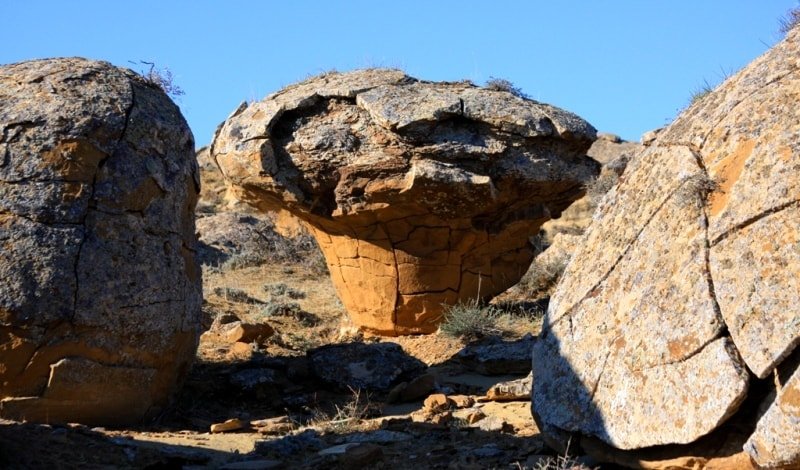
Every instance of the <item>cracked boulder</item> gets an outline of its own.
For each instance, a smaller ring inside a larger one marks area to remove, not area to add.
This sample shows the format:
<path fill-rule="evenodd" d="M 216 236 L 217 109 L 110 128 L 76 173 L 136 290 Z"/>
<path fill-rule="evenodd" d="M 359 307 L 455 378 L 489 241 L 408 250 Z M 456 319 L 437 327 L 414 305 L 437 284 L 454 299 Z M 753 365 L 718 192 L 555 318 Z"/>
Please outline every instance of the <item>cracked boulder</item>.
<path fill-rule="evenodd" d="M 693 443 L 733 417 L 756 380 L 766 378 L 794 351 L 800 339 L 800 144 L 800 31 L 795 30 L 783 41 L 684 112 L 630 163 L 624 175 L 599 205 L 592 224 L 550 302 L 542 337 L 534 346 L 533 412 L 538 422 L 554 436 L 565 431 L 596 438 L 618 449 L 639 449 L 651 446 Z M 797 465 L 797 441 L 784 436 L 798 436 L 797 407 L 791 396 L 798 380 L 794 377 L 745 450 L 763 466 L 787 463 L 768 457 L 793 455 Z"/>
<path fill-rule="evenodd" d="M 475 298 L 488 299 L 515 284 L 526 271 L 534 254 L 528 240 L 546 220 L 559 215 L 569 204 L 583 195 L 583 184 L 599 172 L 597 163 L 584 155 L 595 137 L 595 129 L 574 114 L 501 91 L 482 89 L 468 83 L 433 83 L 416 80 L 396 70 L 373 69 L 344 73 L 330 73 L 287 88 L 256 103 L 241 106 L 219 127 L 212 145 L 212 155 L 241 199 L 265 211 L 286 210 L 303 221 L 314 233 L 324 253 L 337 291 L 354 322 L 361 328 L 386 335 L 435 332 L 444 305 Z"/>
<path fill-rule="evenodd" d="M 191 132 L 178 109 L 162 91 L 131 71 L 106 63 L 73 58 L 30 61 L 0 67 L 0 246 L 0 414 L 2 418 L 43 422 L 76 422 L 105 425 L 133 423 L 158 414 L 187 370 L 196 350 L 200 320 L 201 280 L 195 254 L 194 211 L 199 185 Z"/>

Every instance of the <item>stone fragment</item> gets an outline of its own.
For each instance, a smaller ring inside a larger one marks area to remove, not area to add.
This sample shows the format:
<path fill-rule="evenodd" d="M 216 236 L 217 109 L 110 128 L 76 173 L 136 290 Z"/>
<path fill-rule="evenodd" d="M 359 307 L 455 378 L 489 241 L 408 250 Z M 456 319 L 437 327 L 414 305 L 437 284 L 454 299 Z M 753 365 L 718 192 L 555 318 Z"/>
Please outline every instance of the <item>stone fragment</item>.
<path fill-rule="evenodd" d="M 530 400 L 532 387 L 532 375 L 529 374 L 527 377 L 511 381 L 498 383 L 490 387 L 485 396 L 479 401 L 505 401 Z"/>
<path fill-rule="evenodd" d="M 400 381 L 412 379 L 424 371 L 425 365 L 420 361 L 405 354 L 397 343 L 350 343 L 348 344 L 327 345 L 308 351 L 311 370 L 317 377 L 342 389 L 352 388 L 387 392 Z"/>
<path fill-rule="evenodd" d="M 536 233 L 543 222 L 556 216 L 583 193 L 583 185 L 598 172 L 597 163 L 585 156 L 596 130 L 579 117 L 555 107 L 514 96 L 510 92 L 481 89 L 466 83 L 435 83 L 419 81 L 396 70 L 374 69 L 319 76 L 272 94 L 260 102 L 240 106 L 217 130 L 210 152 L 242 200 L 264 211 L 286 210 L 309 226 L 325 255 L 335 287 L 354 322 L 364 329 L 387 335 L 435 332 L 445 305 L 477 298 L 486 300 L 514 285 L 524 273 L 534 255 L 527 238 Z"/>
<path fill-rule="evenodd" d="M 250 426 L 256 429 L 257 432 L 261 434 L 273 435 L 278 434 L 285 434 L 293 430 L 295 427 L 294 423 L 286 416 L 281 416 L 279 417 L 250 421 Z"/>
<path fill-rule="evenodd" d="M 776 468 L 794 465 L 800 462 L 800 366 L 779 391 L 776 399 L 759 421 L 756 428 L 744 448 L 758 465 L 765 468 Z"/>
<path fill-rule="evenodd" d="M 103 62 L 74 58 L 29 61 L 0 67 L 0 247 L 0 410 L 0 417 L 53 423 L 80 422 L 96 425 L 134 424 L 158 415 L 168 403 L 194 358 L 201 321 L 201 275 L 195 256 L 194 210 L 200 186 L 192 134 L 179 110 L 163 91 L 134 72 Z"/>
<path fill-rule="evenodd" d="M 454 407 L 459 408 L 468 408 L 473 406 L 475 402 L 474 398 L 470 396 L 466 395 L 451 395 L 447 398 L 452 402 Z"/>
<path fill-rule="evenodd" d="M 245 427 L 245 423 L 241 420 L 237 418 L 233 418 L 225 421 L 221 423 L 215 423 L 210 426 L 210 433 L 218 433 L 234 431 L 242 429 Z"/>
<path fill-rule="evenodd" d="M 443 394 L 439 393 L 440 394 L 433 394 L 428 397 L 424 400 L 423 406 L 426 411 L 430 413 L 436 413 L 448 410 L 454 405 L 453 401 Z"/>
<path fill-rule="evenodd" d="M 255 343 L 262 343 L 275 333 L 274 329 L 268 323 L 261 323 L 253 324 L 239 321 L 236 325 L 228 330 L 225 335 L 225 339 L 231 342 Z"/>

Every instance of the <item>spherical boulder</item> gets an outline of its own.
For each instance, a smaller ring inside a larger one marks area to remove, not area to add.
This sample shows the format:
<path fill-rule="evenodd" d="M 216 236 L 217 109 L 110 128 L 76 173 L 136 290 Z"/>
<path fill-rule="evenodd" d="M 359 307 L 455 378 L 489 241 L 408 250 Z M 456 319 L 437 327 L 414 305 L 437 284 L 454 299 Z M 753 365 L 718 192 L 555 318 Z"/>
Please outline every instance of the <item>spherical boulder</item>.
<path fill-rule="evenodd" d="M 137 422 L 158 413 L 166 405 L 179 380 L 185 376 L 197 346 L 200 320 L 201 278 L 195 257 L 196 243 L 193 214 L 200 185 L 192 135 L 178 108 L 159 88 L 133 72 L 103 62 L 68 58 L 30 61 L 0 67 L 0 246 L 0 417 L 18 420 L 116 425 Z"/>

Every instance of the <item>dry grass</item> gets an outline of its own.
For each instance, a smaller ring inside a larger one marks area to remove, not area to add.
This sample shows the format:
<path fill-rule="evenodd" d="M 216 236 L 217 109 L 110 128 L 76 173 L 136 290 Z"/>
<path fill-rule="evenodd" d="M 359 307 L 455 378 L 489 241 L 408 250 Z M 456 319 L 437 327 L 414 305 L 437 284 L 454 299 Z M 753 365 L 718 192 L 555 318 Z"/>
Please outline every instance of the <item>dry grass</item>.
<path fill-rule="evenodd" d="M 348 401 L 341 405 L 334 405 L 333 412 L 326 412 L 318 408 L 313 411 L 313 417 L 309 424 L 309 426 L 320 430 L 324 432 L 342 434 L 357 432 L 361 432 L 375 429 L 376 423 L 366 421 L 375 413 L 374 406 L 371 402 L 369 395 L 362 391 L 351 387 L 350 389 L 351 395 Z"/>
<path fill-rule="evenodd" d="M 482 305 L 477 301 L 474 300 L 446 307 L 442 322 L 439 327 L 439 333 L 447 337 L 469 339 L 490 336 L 518 336 L 533 331 L 543 315 L 542 309 L 528 308 L 520 303 L 515 303 L 495 305 Z"/>
<path fill-rule="evenodd" d="M 783 16 L 779 20 L 779 30 L 782 34 L 786 34 L 800 24 L 800 7 L 797 7 L 790 10 Z"/>

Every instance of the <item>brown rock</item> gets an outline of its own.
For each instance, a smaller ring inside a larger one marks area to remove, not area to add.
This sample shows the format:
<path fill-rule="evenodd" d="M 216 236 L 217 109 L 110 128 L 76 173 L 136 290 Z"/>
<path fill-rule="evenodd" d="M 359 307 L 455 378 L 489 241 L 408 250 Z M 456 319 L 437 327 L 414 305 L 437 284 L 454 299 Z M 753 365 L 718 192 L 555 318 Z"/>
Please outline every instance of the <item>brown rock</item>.
<path fill-rule="evenodd" d="M 453 404 L 456 408 L 467 408 L 471 407 L 475 404 L 475 400 L 471 396 L 465 395 L 452 395 L 448 397 Z"/>
<path fill-rule="evenodd" d="M 371 69 L 343 74 L 331 73 L 289 87 L 257 103 L 240 106 L 217 131 L 211 151 L 226 177 L 237 187 L 240 198 L 265 211 L 285 209 L 310 226 L 326 258 L 337 292 L 357 326 L 386 335 L 435 332 L 445 305 L 478 297 L 487 300 L 514 284 L 525 271 L 533 255 L 528 239 L 545 221 L 559 213 L 582 194 L 582 185 L 597 172 L 597 164 L 584 155 L 596 131 L 579 117 L 554 107 L 519 98 L 506 92 L 481 89 L 465 83 L 434 83 L 418 81 L 396 70 Z"/>
<path fill-rule="evenodd" d="M 159 414 L 188 369 L 196 348 L 200 326 L 201 278 L 195 256 L 194 208 L 200 185 L 192 135 L 179 110 L 162 91 L 136 74 L 105 63 L 75 58 L 31 61 L 0 67 L 0 246 L 0 389 L 0 417 L 45 422 L 79 422 L 108 425 L 133 423 Z"/>
<path fill-rule="evenodd" d="M 268 323 L 260 323 L 254 324 L 242 322 L 235 322 L 238 324 L 226 332 L 225 337 L 228 341 L 235 342 L 251 343 L 254 342 L 261 343 L 274 334 L 274 330 Z"/>
<path fill-rule="evenodd" d="M 498 383 L 489 388 L 485 397 L 479 401 L 510 401 L 523 400 L 527 401 L 531 398 L 532 380 L 532 375 L 528 375 L 527 377 L 511 381 Z"/>
<path fill-rule="evenodd" d="M 533 410 L 541 429 L 558 429 L 593 436 L 622 450 L 668 444 L 691 443 L 715 429 L 736 413 L 751 384 L 746 367 L 761 379 L 768 376 L 800 344 L 800 290 L 797 286 L 800 262 L 798 219 L 800 147 L 796 137 L 800 131 L 800 109 L 792 105 L 800 92 L 800 31 L 794 31 L 782 42 L 683 113 L 674 123 L 662 131 L 647 149 L 633 159 L 619 185 L 611 190 L 597 209 L 593 223 L 552 298 L 541 339 L 534 346 Z M 780 454 L 796 466 L 799 457 L 784 442 L 796 438 L 800 424 L 796 419 L 783 419 L 786 409 L 778 404 L 764 417 L 747 450 L 754 457 L 767 455 L 765 462 Z"/>
<path fill-rule="evenodd" d="M 228 355 L 229 359 L 244 361 L 249 361 L 253 357 L 254 353 L 253 346 L 249 343 L 239 342 L 235 342 L 230 348 Z"/>
<path fill-rule="evenodd" d="M 453 401 L 443 394 L 439 393 L 440 394 L 433 394 L 424 400 L 423 406 L 425 410 L 431 413 L 437 413 L 443 411 L 449 410 L 454 405 Z"/>
<path fill-rule="evenodd" d="M 210 426 L 210 433 L 217 433 L 234 431 L 242 429 L 245 427 L 245 423 L 241 420 L 237 418 L 233 418 L 225 421 L 221 423 L 215 423 Z"/>

